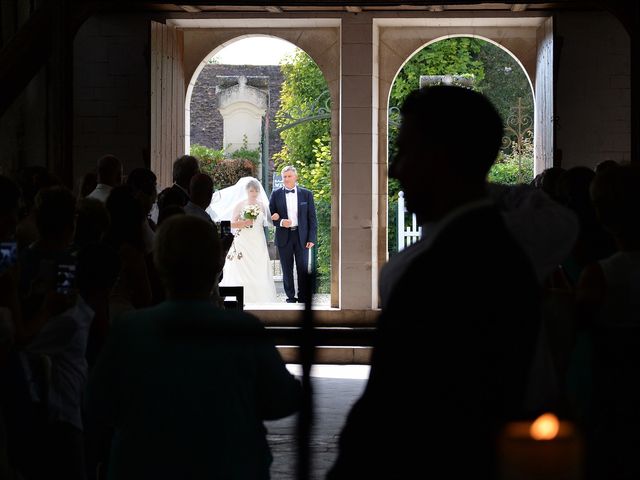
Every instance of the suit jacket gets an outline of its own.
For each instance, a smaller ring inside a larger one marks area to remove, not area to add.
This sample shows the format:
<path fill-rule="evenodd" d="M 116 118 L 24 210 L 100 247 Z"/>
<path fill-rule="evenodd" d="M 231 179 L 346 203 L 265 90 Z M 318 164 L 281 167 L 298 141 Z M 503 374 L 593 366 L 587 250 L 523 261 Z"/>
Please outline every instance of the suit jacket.
<path fill-rule="evenodd" d="M 276 221 L 275 241 L 276 246 L 281 247 L 286 245 L 290 234 L 299 234 L 300 242 L 303 246 L 308 242 L 317 243 L 317 221 L 314 201 L 312 191 L 296 185 L 298 201 L 298 228 L 296 232 L 292 232 L 287 228 L 279 226 L 282 219 L 289 219 L 288 215 L 284 187 L 274 190 L 271 195 L 269 207 L 271 213 L 278 213 L 281 219 Z"/>
<path fill-rule="evenodd" d="M 109 479 L 126 478 L 223 478 L 227 479 L 268 478 L 271 457 L 262 420 L 281 418 L 298 410 L 300 385 L 287 370 L 280 356 L 257 318 L 242 312 L 219 310 L 207 302 L 167 301 L 157 306 L 128 313 L 113 324 L 105 347 L 91 376 L 88 391 L 88 413 L 93 422 L 99 424 L 109 423 L 115 427 L 109 470 Z"/>
<path fill-rule="evenodd" d="M 339 457 L 328 478 L 436 478 L 435 472 L 449 472 L 438 478 L 495 478 L 495 444 L 497 433 L 505 421 L 520 416 L 539 325 L 539 288 L 530 262 L 509 234 L 497 209 L 491 205 L 462 213 L 443 229 L 430 247 L 416 258 L 394 287 L 379 320 L 370 376 L 365 392 L 351 411 L 341 436 Z"/>

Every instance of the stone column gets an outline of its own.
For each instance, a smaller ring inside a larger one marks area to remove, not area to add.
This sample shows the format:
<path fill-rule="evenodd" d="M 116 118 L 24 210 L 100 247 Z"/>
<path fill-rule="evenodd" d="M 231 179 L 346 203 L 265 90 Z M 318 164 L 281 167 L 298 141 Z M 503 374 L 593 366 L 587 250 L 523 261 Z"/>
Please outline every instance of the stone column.
<path fill-rule="evenodd" d="M 368 14 L 359 13 L 343 16 L 341 53 L 342 113 L 341 158 L 340 165 L 341 181 L 340 196 L 341 204 L 340 239 L 341 271 L 341 308 L 346 309 L 369 309 L 377 307 L 377 282 L 378 268 L 377 263 L 378 193 L 377 164 L 377 85 L 374 61 L 374 43 L 372 19 Z"/>

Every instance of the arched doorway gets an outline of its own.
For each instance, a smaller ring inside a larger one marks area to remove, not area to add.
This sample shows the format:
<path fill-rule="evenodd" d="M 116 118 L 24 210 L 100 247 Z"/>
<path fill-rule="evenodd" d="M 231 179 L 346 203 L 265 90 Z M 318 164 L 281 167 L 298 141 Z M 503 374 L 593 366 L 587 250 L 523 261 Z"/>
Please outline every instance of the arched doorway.
<path fill-rule="evenodd" d="M 387 215 L 388 201 L 388 114 L 390 90 L 398 73 L 406 61 L 425 46 L 444 38 L 468 36 L 490 41 L 509 51 L 518 61 L 530 79 L 535 95 L 535 145 L 534 174 L 553 166 L 554 139 L 553 96 L 554 64 L 553 59 L 553 20 L 549 17 L 529 17 L 433 18 L 374 19 L 374 50 L 376 62 L 373 75 L 377 77 L 377 101 L 379 106 L 377 159 L 380 166 L 378 170 L 378 230 L 377 257 L 378 265 L 382 266 L 388 259 L 389 219 Z"/>
<path fill-rule="evenodd" d="M 418 50 L 406 60 L 398 72 L 389 91 L 388 159 L 393 160 L 399 117 L 399 109 L 410 91 L 419 87 L 442 84 L 456 85 L 481 92 L 491 100 L 503 119 L 505 132 L 502 148 L 488 178 L 490 182 L 504 184 L 529 183 L 534 177 L 534 106 L 533 86 L 529 76 L 518 59 L 507 49 L 494 41 L 475 35 L 455 35 L 433 40 Z M 412 216 L 405 213 L 401 189 L 397 181 L 390 179 L 388 183 L 389 206 L 388 211 L 389 256 L 418 240 L 422 231 Z"/>
<path fill-rule="evenodd" d="M 289 41 L 306 52 L 322 72 L 330 100 L 330 111 L 329 144 L 339 145 L 340 65 L 336 60 L 339 56 L 339 22 L 330 19 L 314 20 L 287 20 L 278 28 L 273 28 L 276 22 L 260 19 L 229 21 L 218 19 L 207 19 L 205 28 L 202 22 L 186 19 L 168 21 L 166 26 L 161 24 L 160 30 L 169 30 L 168 34 L 163 33 L 159 35 L 163 40 L 159 43 L 164 50 L 165 35 L 171 40 L 175 32 L 178 48 L 173 49 L 182 53 L 179 59 L 172 55 L 158 55 L 159 59 L 168 61 L 169 67 L 153 65 L 154 56 L 152 51 L 152 84 L 155 70 L 161 73 L 179 69 L 171 67 L 176 63 L 181 69 L 181 75 L 176 75 L 184 80 L 182 95 L 179 88 L 175 98 L 180 100 L 182 111 L 175 122 L 178 131 L 185 126 L 194 82 L 209 57 L 241 38 L 259 35 L 276 37 Z M 326 158 L 330 164 L 329 170 L 331 190 L 329 195 L 328 222 L 326 241 L 329 245 L 328 251 L 323 257 L 329 256 L 330 269 L 327 273 L 325 284 L 329 294 L 329 304 L 333 307 L 339 307 L 339 238 L 338 234 L 339 216 L 339 202 L 337 194 L 339 187 L 338 148 L 331 148 Z M 160 155 L 152 155 L 152 168 L 165 173 L 158 175 L 160 185 L 170 183 L 170 171 L 168 167 L 175 157 L 162 148 L 156 148 Z M 163 129 L 152 126 L 152 144 L 161 144 L 166 136 L 176 137 L 176 130 L 165 127 L 167 135 L 162 135 Z M 182 142 L 182 151 L 191 139 L 191 132 L 183 130 L 184 134 L 176 143 Z M 152 87 L 152 118 L 154 104 L 161 104 L 162 100 L 154 99 L 154 90 Z M 164 97 L 165 92 L 159 86 L 155 91 L 159 93 L 156 97 Z M 178 101 L 169 101 L 174 108 L 178 106 Z"/>

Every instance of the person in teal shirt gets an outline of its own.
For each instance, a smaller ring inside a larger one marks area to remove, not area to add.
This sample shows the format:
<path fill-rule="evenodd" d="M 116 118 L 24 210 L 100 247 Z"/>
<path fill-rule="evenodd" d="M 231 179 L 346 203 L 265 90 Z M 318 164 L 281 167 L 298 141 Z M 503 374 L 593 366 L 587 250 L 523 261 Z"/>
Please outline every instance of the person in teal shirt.
<path fill-rule="evenodd" d="M 114 322 L 104 349 L 90 378 L 87 397 L 88 417 L 98 425 L 111 425 L 114 429 L 107 475 L 108 479 L 181 478 L 268 479 L 272 459 L 263 421 L 285 417 L 296 412 L 299 406 L 301 389 L 299 382 L 289 373 L 277 350 L 258 319 L 244 312 L 219 309 L 209 300 L 223 262 L 220 241 L 212 226 L 195 216 L 174 216 L 160 226 L 154 242 L 154 260 L 166 291 L 167 301 L 156 306 L 127 313 Z"/>

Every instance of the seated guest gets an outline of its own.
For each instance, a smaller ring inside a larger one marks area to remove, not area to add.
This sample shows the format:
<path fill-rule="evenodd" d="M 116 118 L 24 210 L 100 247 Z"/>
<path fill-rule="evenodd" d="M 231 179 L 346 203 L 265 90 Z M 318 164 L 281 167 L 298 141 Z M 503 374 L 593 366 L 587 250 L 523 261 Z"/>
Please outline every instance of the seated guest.
<path fill-rule="evenodd" d="M 106 346 L 91 376 L 88 392 L 88 414 L 97 421 L 113 425 L 115 429 L 107 475 L 112 479 L 133 478 L 173 479 L 180 478 L 268 479 L 271 457 L 262 421 L 284 417 L 296 412 L 299 402 L 300 386 L 287 369 L 257 318 L 242 312 L 221 310 L 211 305 L 210 296 L 220 269 L 220 241 L 211 225 L 203 220 L 187 215 L 179 215 L 166 220 L 158 229 L 154 247 L 154 258 L 166 290 L 167 301 L 155 307 L 128 313 L 113 324 Z"/>

